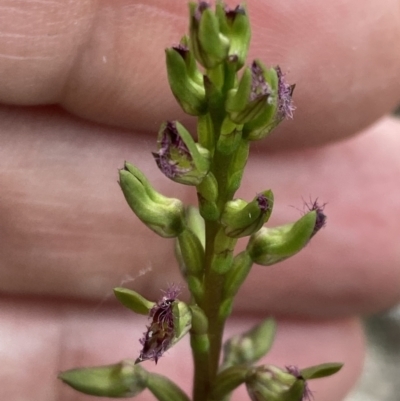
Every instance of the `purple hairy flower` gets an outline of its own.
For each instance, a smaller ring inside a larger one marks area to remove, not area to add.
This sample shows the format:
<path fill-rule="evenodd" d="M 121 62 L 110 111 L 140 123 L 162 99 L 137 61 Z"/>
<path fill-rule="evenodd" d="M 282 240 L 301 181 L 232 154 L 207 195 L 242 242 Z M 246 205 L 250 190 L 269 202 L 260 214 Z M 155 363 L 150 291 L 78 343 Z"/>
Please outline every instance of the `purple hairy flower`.
<path fill-rule="evenodd" d="M 262 68 L 254 61 L 251 67 L 252 77 L 252 81 L 250 97 L 250 102 L 261 98 L 262 97 L 266 98 L 271 95 L 271 91 L 270 87 L 266 81 L 263 72 Z"/>
<path fill-rule="evenodd" d="M 318 203 L 318 199 L 317 199 L 309 204 L 306 203 L 306 206 L 309 211 L 316 211 L 316 215 L 317 215 L 315 224 L 314 229 L 311 236 L 312 237 L 323 227 L 326 225 L 326 221 L 327 217 L 323 212 L 325 205 L 325 204 L 321 205 Z"/>
<path fill-rule="evenodd" d="M 174 336 L 174 327 L 173 304 L 180 292 L 180 287 L 176 285 L 172 285 L 165 291 L 163 296 L 150 311 L 149 316 L 152 320 L 151 324 L 147 326 L 147 330 L 139 341 L 143 347 L 135 363 L 139 363 L 146 360 L 154 360 L 157 365 L 158 360 L 170 346 Z"/>
<path fill-rule="evenodd" d="M 167 122 L 163 131 L 161 139 L 159 142 L 159 151 L 153 154 L 158 167 L 168 178 L 174 178 L 187 172 L 190 171 L 190 168 L 184 168 L 178 165 L 178 159 L 189 161 L 191 161 L 191 156 L 189 151 L 178 132 L 174 121 Z"/>
<path fill-rule="evenodd" d="M 269 200 L 265 195 L 261 193 L 262 194 L 258 194 L 256 199 L 258 203 L 258 205 L 261 211 L 265 213 L 270 208 L 270 204 Z"/>
<path fill-rule="evenodd" d="M 303 381 L 304 383 L 304 388 L 302 397 L 300 401 L 312 401 L 313 399 L 313 395 L 308 385 L 308 383 L 301 374 L 300 370 L 296 366 L 288 365 L 290 366 L 286 366 L 287 371 L 291 374 L 298 379 Z"/>
<path fill-rule="evenodd" d="M 278 79 L 278 117 L 277 115 L 278 120 L 289 119 L 293 118 L 293 114 L 295 107 L 292 101 L 292 97 L 295 85 L 289 85 L 286 81 L 284 75 L 281 70 L 280 66 L 276 66 L 275 69 L 277 73 Z"/>

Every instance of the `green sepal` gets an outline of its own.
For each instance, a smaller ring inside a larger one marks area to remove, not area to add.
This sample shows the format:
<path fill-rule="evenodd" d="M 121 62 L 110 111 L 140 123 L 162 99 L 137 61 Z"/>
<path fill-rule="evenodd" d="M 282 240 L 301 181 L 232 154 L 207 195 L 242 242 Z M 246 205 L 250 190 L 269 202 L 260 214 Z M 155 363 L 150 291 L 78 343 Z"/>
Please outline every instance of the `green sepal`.
<path fill-rule="evenodd" d="M 196 187 L 197 191 L 198 200 L 200 213 L 202 217 L 206 220 L 211 221 L 216 221 L 219 217 L 219 210 L 216 202 L 218 198 L 218 183 L 214 175 L 210 171 L 204 178 L 200 184 Z"/>
<path fill-rule="evenodd" d="M 204 115 L 202 115 L 197 118 L 197 132 L 198 140 L 199 144 L 210 151 L 212 157 L 214 153 L 215 141 L 215 136 L 213 123 L 209 112 Z"/>
<path fill-rule="evenodd" d="M 80 392 L 91 395 L 103 397 L 123 398 L 134 397 L 143 391 L 146 387 L 148 374 L 144 369 L 137 365 L 131 360 L 124 360 L 117 364 L 95 367 L 80 368 L 68 370 L 60 373 L 57 377 L 71 387 Z"/>
<path fill-rule="evenodd" d="M 172 309 L 173 309 L 174 331 L 174 336 L 171 342 L 171 346 L 172 346 L 185 336 L 191 328 L 192 320 L 192 314 L 190 309 L 188 305 L 181 301 L 174 301 Z"/>
<path fill-rule="evenodd" d="M 184 59 L 189 77 L 195 82 L 203 88 L 203 73 L 199 69 L 196 60 L 193 55 L 192 51 L 190 51 L 190 43 L 190 39 L 188 35 L 184 35 L 181 39 L 180 44 L 183 48 L 188 49 L 189 51 L 183 53 L 183 59 Z"/>
<path fill-rule="evenodd" d="M 243 251 L 234 257 L 231 269 L 227 273 L 223 289 L 223 298 L 233 298 L 236 294 L 243 283 L 247 277 L 251 269 L 253 262 L 248 252 L 247 251 Z"/>
<path fill-rule="evenodd" d="M 191 346 L 193 351 L 198 353 L 205 354 L 209 352 L 210 344 L 208 333 L 208 320 L 203 310 L 199 306 L 195 305 L 191 305 L 190 307 L 192 315 L 191 338 Z"/>
<path fill-rule="evenodd" d="M 219 64 L 227 58 L 229 47 L 229 40 L 223 35 L 220 32 L 218 19 L 212 10 L 208 6 L 207 8 L 200 10 L 199 3 L 189 2 L 190 24 L 189 30 L 190 34 L 190 44 L 191 44 L 194 56 L 199 63 L 207 69 L 215 68 Z"/>
<path fill-rule="evenodd" d="M 199 185 L 208 173 L 210 166 L 210 154 L 208 150 L 196 143 L 191 135 L 182 124 L 176 121 L 162 123 L 158 135 L 158 153 L 154 154 L 156 161 L 165 157 L 176 173 L 172 175 L 167 175 L 161 164 L 157 162 L 159 169 L 173 181 L 186 185 Z"/>
<path fill-rule="evenodd" d="M 231 161 L 228 168 L 228 174 L 227 197 L 228 199 L 233 197 L 234 194 L 240 186 L 245 167 L 246 166 L 249 153 L 249 142 L 243 138 L 240 142 L 238 147 L 234 153 L 233 153 Z"/>
<path fill-rule="evenodd" d="M 259 230 L 268 220 L 272 212 L 273 201 L 274 199 L 273 194 L 271 190 L 266 190 L 259 194 L 249 203 L 241 199 L 237 199 L 227 202 L 221 217 L 221 222 L 224 227 L 224 231 L 227 236 L 234 238 L 238 238 L 251 235 Z M 265 205 L 260 204 L 259 199 L 262 199 L 267 203 Z"/>
<path fill-rule="evenodd" d="M 236 335 L 226 341 L 223 347 L 224 353 L 223 366 L 224 368 L 236 365 L 246 364 L 247 365 L 256 362 L 268 353 L 272 346 L 274 340 L 276 329 L 275 319 L 269 318 L 254 327 L 245 333 Z"/>
<path fill-rule="evenodd" d="M 300 400 L 304 399 L 304 395 L 305 383 L 303 380 L 296 380 L 293 384 L 282 397 L 282 401 L 300 401 Z"/>
<path fill-rule="evenodd" d="M 193 352 L 196 353 L 201 354 L 206 357 L 209 352 L 210 348 L 210 343 L 209 339 L 208 334 L 199 334 L 193 333 L 191 334 L 190 343 Z"/>
<path fill-rule="evenodd" d="M 204 296 L 204 290 L 203 281 L 197 277 L 192 275 L 188 275 L 186 279 L 187 281 L 188 287 L 191 294 L 194 298 L 197 304 L 201 304 L 203 302 Z"/>
<path fill-rule="evenodd" d="M 271 93 L 268 99 L 268 104 L 263 113 L 262 113 L 254 119 L 246 123 L 243 127 L 243 136 L 250 141 L 261 140 L 268 136 L 280 121 L 277 117 L 279 97 L 278 96 L 278 78 L 276 70 L 273 68 L 265 69 L 264 76 L 271 89 Z"/>
<path fill-rule="evenodd" d="M 246 67 L 242 74 L 238 84 L 237 88 L 231 89 L 228 94 L 225 105 L 226 111 L 229 113 L 238 113 L 244 110 L 248 103 L 251 92 L 252 82 L 252 75 L 250 67 Z"/>
<path fill-rule="evenodd" d="M 263 365 L 256 368 L 251 376 L 248 377 L 246 384 L 247 391 L 252 401 L 299 401 L 303 399 L 305 381 L 278 367 L 271 365 Z"/>
<path fill-rule="evenodd" d="M 216 378 L 213 385 L 211 393 L 211 400 L 222 400 L 238 387 L 242 384 L 245 383 L 249 375 L 253 371 L 246 366 L 234 366 L 226 369 L 219 373 Z"/>
<path fill-rule="evenodd" d="M 227 116 L 222 123 L 221 129 L 220 131 L 220 135 L 217 142 L 217 150 L 221 153 L 227 155 L 232 154 L 236 150 L 240 143 L 242 136 L 242 131 L 243 125 L 237 124 L 230 120 Z"/>
<path fill-rule="evenodd" d="M 233 298 L 226 298 L 228 299 L 224 299 L 221 304 L 219 310 L 218 317 L 220 321 L 224 321 L 225 320 L 231 315 L 233 307 L 233 302 L 234 302 Z"/>
<path fill-rule="evenodd" d="M 211 269 L 216 272 L 220 274 L 224 274 L 231 268 L 233 260 L 233 253 L 237 240 L 237 239 L 226 236 L 223 229 L 220 229 L 217 233 L 215 238 L 212 258 L 211 265 Z"/>
<path fill-rule="evenodd" d="M 208 320 L 203 310 L 197 305 L 189 305 L 192 315 L 192 329 L 191 327 L 192 332 L 196 333 L 197 334 L 207 334 L 208 330 Z"/>
<path fill-rule="evenodd" d="M 197 76 L 200 72 L 194 76 L 192 71 L 188 67 L 187 63 L 180 53 L 175 48 L 168 48 L 165 50 L 168 79 L 172 92 L 177 101 L 180 105 L 185 113 L 196 116 L 206 113 L 207 109 L 207 102 L 205 96 L 205 90 L 202 81 L 202 77 L 200 83 Z M 193 57 L 190 53 L 187 57 Z"/>
<path fill-rule="evenodd" d="M 219 20 L 220 27 L 220 31 L 229 39 L 230 43 L 229 53 L 228 57 L 235 60 L 236 67 L 236 71 L 242 68 L 246 60 L 247 54 L 249 47 L 251 36 L 251 30 L 250 23 L 245 6 L 243 5 L 239 6 L 230 12 L 230 17 L 227 16 L 224 3 L 222 1 L 218 1 L 216 5 L 216 14 Z"/>
<path fill-rule="evenodd" d="M 124 306 L 138 314 L 145 315 L 149 315 L 150 311 L 156 304 L 146 299 L 138 293 L 132 290 L 125 288 L 121 287 L 117 287 L 113 289 L 115 297 L 124 305 Z"/>
<path fill-rule="evenodd" d="M 188 397 L 184 391 L 173 382 L 165 376 L 154 373 L 148 373 L 147 383 L 147 387 L 157 400 L 162 401 L 190 401 L 189 397 Z"/>
<path fill-rule="evenodd" d="M 179 234 L 178 239 L 179 245 L 180 255 L 182 259 L 182 266 L 184 266 L 184 275 L 191 275 L 199 277 L 202 276 L 203 271 L 204 267 L 204 249 L 202 243 L 198 237 L 190 228 L 186 228 L 183 232 Z"/>
<path fill-rule="evenodd" d="M 343 367 L 343 363 L 326 363 L 322 364 L 310 367 L 300 370 L 300 373 L 304 380 L 309 380 L 321 378 L 330 376 L 338 372 Z"/>
<path fill-rule="evenodd" d="M 244 124 L 243 131 L 244 137 L 248 137 L 248 131 L 245 130 L 246 125 L 251 122 L 263 117 L 271 108 L 271 103 L 273 103 L 273 99 L 271 96 L 273 93 L 268 81 L 269 72 L 260 60 L 254 60 L 252 66 L 246 68 L 239 82 L 237 89 L 231 89 L 228 93 L 225 105 L 225 108 L 231 120 L 238 124 Z"/>
<path fill-rule="evenodd" d="M 126 200 L 128 204 L 136 215 L 143 223 L 160 236 L 168 238 L 175 237 L 184 230 L 184 207 L 182 202 L 177 199 L 165 197 L 155 191 L 143 174 L 138 168 L 126 162 L 124 168 L 119 171 L 120 185 Z"/>
<path fill-rule="evenodd" d="M 272 228 L 266 228 L 264 227 L 250 237 L 247 249 L 254 263 L 265 266 L 268 266 L 284 260 L 296 254 L 307 244 L 311 237 L 315 226 L 317 212 L 313 211 L 306 214 L 296 222 Z"/>

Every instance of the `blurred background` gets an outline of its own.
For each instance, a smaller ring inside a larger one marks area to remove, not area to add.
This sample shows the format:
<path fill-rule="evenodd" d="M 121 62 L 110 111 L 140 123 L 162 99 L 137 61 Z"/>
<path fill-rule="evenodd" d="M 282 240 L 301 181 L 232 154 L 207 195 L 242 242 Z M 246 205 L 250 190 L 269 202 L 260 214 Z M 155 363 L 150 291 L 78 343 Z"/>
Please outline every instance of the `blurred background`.
<path fill-rule="evenodd" d="M 400 305 L 384 313 L 369 318 L 364 322 L 368 340 L 368 347 L 363 374 L 357 387 L 348 397 L 346 401 L 400 401 Z"/>
<path fill-rule="evenodd" d="M 400 401 L 400 304 L 398 306 L 390 310 L 365 320 L 365 326 L 368 342 L 368 347 L 363 374 L 357 387 L 348 397 L 346 401 Z M 400 118 L 400 105 L 394 113 L 394 114 Z"/>

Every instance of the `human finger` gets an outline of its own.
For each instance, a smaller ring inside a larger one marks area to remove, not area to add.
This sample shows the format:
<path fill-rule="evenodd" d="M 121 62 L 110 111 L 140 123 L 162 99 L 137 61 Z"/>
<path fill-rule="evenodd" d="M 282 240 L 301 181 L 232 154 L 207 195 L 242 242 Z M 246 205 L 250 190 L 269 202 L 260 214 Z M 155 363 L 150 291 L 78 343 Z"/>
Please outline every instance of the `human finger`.
<path fill-rule="evenodd" d="M 181 198 L 187 203 L 195 203 L 195 194 L 192 188 L 172 183 L 161 175 L 150 155 L 153 145 L 144 137 L 133 137 L 125 131 L 104 128 L 77 120 L 54 109 L 38 111 L 26 109 L 23 114 L 4 110 L 0 116 L 3 126 L 0 161 L 2 188 L 0 203 L 1 235 L 4 241 L 1 249 L 0 289 L 3 293 L 52 296 L 93 300 L 99 300 L 114 287 L 123 284 L 129 285 L 149 296 L 158 297 L 159 291 L 168 282 L 181 280 L 173 253 L 172 241 L 160 238 L 139 222 L 126 205 L 117 183 L 117 169 L 125 159 L 132 161 L 147 174 L 157 189 L 169 196 Z M 285 262 L 268 268 L 254 266 L 236 308 L 243 311 L 267 310 L 275 314 L 333 317 L 375 312 L 399 301 L 398 285 L 399 281 L 396 216 L 400 214 L 396 189 L 400 167 L 397 155 L 400 122 L 388 119 L 351 141 L 317 150 L 274 154 L 267 158 L 255 148 L 243 182 L 244 187 L 238 195 L 248 199 L 261 190 L 270 187 L 275 192 L 276 204 L 270 226 L 297 219 L 301 213 L 290 205 L 302 206 L 301 197 L 319 196 L 321 202 L 327 202 L 328 227 L 320 232 L 300 254 Z"/>
<path fill-rule="evenodd" d="M 85 401 L 92 398 L 76 392 L 57 380 L 57 376 L 60 371 L 77 367 L 111 364 L 127 358 L 136 359 L 140 349 L 139 340 L 146 325 L 146 318 L 136 316 L 122 308 L 110 308 L 100 305 L 88 305 L 51 302 L 47 300 L 31 300 L 10 298 L 1 300 L 0 316 L 2 323 L 0 330 L 2 363 L 0 370 L 3 396 L 10 400 L 25 399 L 32 401 L 52 401 L 56 398 L 61 401 Z M 354 320 L 343 320 L 322 322 L 278 321 L 277 339 L 269 355 L 260 362 L 281 366 L 296 365 L 301 368 L 329 361 L 341 362 L 345 364 L 341 371 L 328 379 L 309 382 L 316 401 L 340 401 L 354 384 L 361 371 L 364 351 L 363 335 L 358 322 Z M 165 375 L 178 383 L 189 394 L 191 390 L 192 372 L 191 351 L 186 337 L 161 358 L 156 366 L 150 361 L 142 364 L 146 369 Z M 227 337 L 242 331 L 258 322 L 254 317 L 236 317 L 231 320 L 226 332 Z M 234 393 L 233 400 L 239 400 L 246 396 L 243 388 Z M 153 400 L 153 396 L 146 391 L 137 398 L 142 401 Z M 24 330 L 15 330 L 23 323 Z"/>
<path fill-rule="evenodd" d="M 187 28 L 187 7 L 181 0 L 168 3 L 158 0 L 144 2 L 123 0 L 111 2 L 82 1 L 31 3 L 12 2 L 1 0 L 2 12 L 0 19 L 1 32 L 4 40 L 0 41 L 0 75 L 6 78 L 0 82 L 0 102 L 17 105 L 38 105 L 58 103 L 72 113 L 90 120 L 142 132 L 154 132 L 163 120 L 180 118 L 193 127 L 193 120 L 184 119 L 168 88 L 164 62 L 163 49 L 176 43 Z M 298 84 L 294 99 L 297 106 L 296 119 L 277 130 L 268 143 L 269 148 L 291 147 L 318 144 L 355 134 L 392 109 L 400 99 L 400 81 L 397 74 L 400 69 L 400 53 L 396 51 L 400 37 L 400 17 L 398 0 L 391 0 L 378 3 L 373 0 L 338 1 L 329 3 L 309 0 L 301 2 L 257 1 L 247 2 L 253 26 L 253 39 L 250 58 L 258 57 L 268 64 L 280 64 L 283 70 L 290 73 L 287 79 Z"/>

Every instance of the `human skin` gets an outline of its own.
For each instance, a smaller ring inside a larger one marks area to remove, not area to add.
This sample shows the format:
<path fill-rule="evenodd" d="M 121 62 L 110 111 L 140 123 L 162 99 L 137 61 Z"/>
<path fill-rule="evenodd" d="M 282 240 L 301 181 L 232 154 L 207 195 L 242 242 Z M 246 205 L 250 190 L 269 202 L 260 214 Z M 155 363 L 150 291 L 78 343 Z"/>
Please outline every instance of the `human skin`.
<path fill-rule="evenodd" d="M 162 120 L 179 119 L 193 129 L 193 121 L 181 112 L 168 89 L 162 49 L 176 43 L 187 28 L 186 1 L 44 1 L 0 0 L 0 290 L 0 381 L 3 400 L 53 401 L 88 400 L 92 398 L 76 393 L 56 380 L 57 372 L 74 367 L 112 363 L 124 358 L 137 358 L 146 321 L 112 301 L 111 288 L 124 284 L 151 298 L 158 298 L 168 282 L 180 282 L 171 241 L 159 238 L 139 222 L 126 205 L 117 183 L 117 170 L 126 158 L 142 169 L 161 192 L 194 203 L 194 189 L 171 183 L 159 173 L 149 152 L 155 149 L 155 135 Z M 272 187 L 276 201 L 271 225 L 298 219 L 303 200 L 312 197 L 326 203 L 327 225 L 298 256 L 272 267 L 255 266 L 239 295 L 227 333 L 242 331 L 269 314 L 278 317 L 279 327 L 276 344 L 265 362 L 277 364 L 305 366 L 330 361 L 345 361 L 345 368 L 334 377 L 310 383 L 316 401 L 341 401 L 361 371 L 364 349 L 363 336 L 358 317 L 390 307 L 400 300 L 400 281 L 398 237 L 400 206 L 398 200 L 400 121 L 386 116 L 400 100 L 400 51 L 400 4 L 398 0 L 308 1 L 247 1 L 253 30 L 250 58 L 257 57 L 268 65 L 280 64 L 289 81 L 297 84 L 294 98 L 297 108 L 294 121 L 284 122 L 267 141 L 254 144 L 239 196 L 251 199 L 257 191 Z M 156 367 L 147 362 L 144 366 L 174 378 L 189 392 L 191 379 L 189 344 L 182 342 L 165 355 Z M 153 399 L 145 392 L 139 400 Z M 236 399 L 245 399 L 242 391 Z"/>

